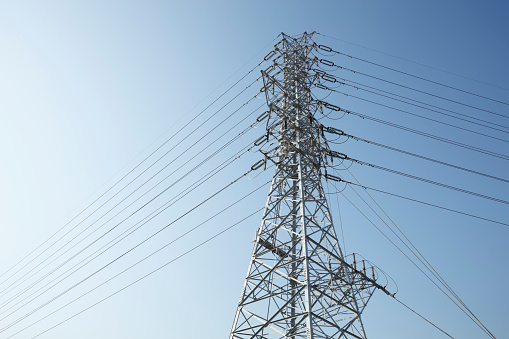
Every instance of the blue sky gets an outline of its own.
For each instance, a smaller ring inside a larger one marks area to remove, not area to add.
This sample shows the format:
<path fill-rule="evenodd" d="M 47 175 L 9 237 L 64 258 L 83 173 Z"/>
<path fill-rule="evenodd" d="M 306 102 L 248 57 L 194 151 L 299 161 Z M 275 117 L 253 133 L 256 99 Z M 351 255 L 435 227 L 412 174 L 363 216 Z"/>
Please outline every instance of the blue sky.
<path fill-rule="evenodd" d="M 344 1 L 173 2 L 167 1 L 4 1 L 0 6 L 0 266 L 4 271 L 47 238 L 128 171 L 264 58 L 281 31 L 291 35 L 315 31 L 339 40 L 316 35 L 316 41 L 337 50 L 506 102 L 509 85 L 507 78 L 509 51 L 506 41 L 508 7 L 504 2 L 458 1 Z M 260 223 L 260 214 L 125 291 L 41 336 L 48 338 L 132 338 L 195 337 L 225 338 L 230 330 L 252 248 L 253 235 Z M 509 297 L 504 287 L 509 275 L 506 267 L 508 228 L 374 193 L 371 194 L 464 301 L 498 338 L 504 333 Z M 339 205 L 333 197 L 330 202 L 337 230 L 342 224 L 346 253 L 357 252 L 376 263 L 397 282 L 401 300 L 457 338 L 481 338 L 483 333 L 415 268 L 339 194 Z M 168 261 L 264 205 L 268 186 L 234 208 L 122 276 L 13 338 L 33 337 Z M 323 121 L 348 133 L 507 179 L 507 161 L 467 151 L 348 115 L 338 121 Z M 257 177 L 243 180 L 221 196 L 70 293 L 0 335 L 4 339 L 41 318 L 187 230 L 271 178 L 271 169 Z M 333 147 L 351 157 L 506 200 L 508 184 L 448 169 L 353 141 Z M 508 213 L 505 205 L 419 183 L 355 164 L 350 169 L 363 184 L 508 223 Z M 364 318 L 368 338 L 424 338 L 446 336 L 380 292 L 369 303 Z M 262 96 L 205 137 L 207 131 L 259 91 L 260 81 L 172 151 L 167 161 L 175 159 L 174 167 L 198 164 L 205 155 L 194 156 L 217 136 L 223 143 L 240 131 L 228 129 L 264 102 Z M 106 257 L 89 266 L 74 279 L 79 280 L 246 171 L 260 157 L 250 153 L 156 219 Z M 327 99 L 336 105 L 507 155 L 506 143 L 445 127 L 336 94 Z M 335 55 L 333 62 L 506 115 L 509 107 L 407 78 Z M 507 126 L 507 119 L 371 81 L 371 85 Z M 174 188 L 183 189 L 264 131 L 258 128 Z M 259 70 L 245 80 L 164 147 L 170 148 L 258 76 Z M 47 294 L 18 312 L 20 316 L 51 296 Z M 460 77 L 393 57 L 388 54 L 464 76 Z M 346 189 L 343 193 L 362 207 L 352 190 Z M 363 77 L 337 73 L 356 81 L 368 83 Z M 181 157 L 176 156 L 195 142 L 202 142 Z M 504 134 L 474 127 L 478 130 L 503 138 Z M 173 189 L 162 196 L 162 203 L 173 197 Z M 397 106 L 421 114 L 432 114 L 406 106 Z M 242 129 L 255 120 L 248 117 Z M 340 40 L 371 48 L 363 48 Z"/>

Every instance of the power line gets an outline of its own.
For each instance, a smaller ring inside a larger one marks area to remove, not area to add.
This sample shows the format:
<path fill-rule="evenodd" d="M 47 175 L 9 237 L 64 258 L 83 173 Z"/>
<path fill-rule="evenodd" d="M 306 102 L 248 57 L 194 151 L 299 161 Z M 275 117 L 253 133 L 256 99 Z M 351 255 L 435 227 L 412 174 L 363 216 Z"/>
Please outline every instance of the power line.
<path fill-rule="evenodd" d="M 335 111 L 339 111 L 356 116 L 361 118 L 370 120 L 379 123 L 393 127 L 409 132 L 416 134 L 439 141 L 470 150 L 471 150 L 487 155 L 505 160 L 509 160 L 509 156 L 508 156 L 495 152 L 480 148 L 449 139 L 428 133 L 397 124 L 384 120 L 363 114 L 353 111 L 345 109 L 319 101 L 327 107 L 331 107 L 331 110 Z"/>
<path fill-rule="evenodd" d="M 229 159 L 224 162 L 199 179 L 197 181 L 151 213 L 139 222 L 126 230 L 115 238 L 85 258 L 39 289 L 6 310 L 0 313 L 1 315 L 16 305 L 30 297 L 80 264 L 116 240 L 129 231 L 129 233 L 97 255 L 59 281 L 24 305 L 22 307 L 28 304 L 33 300 L 55 286 L 104 253 L 146 224 L 165 210 L 209 180 L 231 164 L 240 157 L 239 153 L 245 154 L 245 147 L 244 152 L 240 151 Z M 77 255 L 89 247 L 99 239 L 97 239 L 66 261 L 62 263 L 52 271 L 45 276 L 34 283 L 28 289 L 32 287 L 68 262 Z M 4 305 L 10 302 L 9 299 Z M 16 296 L 10 300 L 14 300 L 17 296 Z M 18 296 L 27 290 L 21 292 Z M 134 228 L 131 232 L 130 230 Z"/>
<path fill-rule="evenodd" d="M 509 103 L 484 96 L 474 93 L 467 91 L 432 80 L 422 77 L 405 72 L 386 66 L 360 58 L 337 51 L 332 50 L 330 47 L 319 45 L 318 48 L 324 51 L 329 52 L 335 53 L 341 55 L 370 64 L 386 69 L 402 74 L 421 80 L 441 86 L 474 96 L 505 105 L 509 105 Z M 504 115 L 486 110 L 473 106 L 453 101 L 456 103 L 497 115 L 507 118 L 509 117 Z M 367 75 L 359 72 L 355 72 L 360 74 Z M 445 99 L 451 101 L 453 100 L 447 99 Z"/>
<path fill-rule="evenodd" d="M 245 173 L 240 176 L 205 199 L 184 213 L 162 228 L 134 246 L 103 266 L 75 284 L 44 303 L 31 311 L 20 317 L 16 320 L 8 325 L 0 329 L 0 333 L 6 332 L 5 331 L 36 312 L 76 287 L 96 274 L 100 272 L 115 262 L 119 260 L 129 253 L 143 244 L 175 223 L 218 195 L 236 183 L 252 171 L 252 168 Z"/>
<path fill-rule="evenodd" d="M 171 164 L 179 158 L 195 145 L 202 140 L 216 128 L 236 113 L 256 96 L 250 99 L 213 128 L 196 142 L 190 146 L 183 152 L 173 159 L 167 164 L 142 184 L 137 187 L 137 188 L 99 218 L 76 235 L 65 244 L 52 253 L 52 254 L 41 262 L 36 267 L 40 265 L 57 253 L 62 249 L 69 243 L 75 239 L 92 226 L 98 221 L 105 216 L 110 212 L 142 187 L 160 173 Z M 122 191 L 132 183 L 156 163 L 162 159 L 192 134 L 195 132 L 209 120 L 212 116 L 211 116 L 189 134 L 172 147 L 172 148 L 160 157 L 154 162 L 146 169 L 140 174 L 126 185 L 118 192 L 97 208 L 77 225 L 71 229 L 71 231 L 81 224 L 96 212 L 107 203 L 113 199 L 116 195 Z M 3 293 L 2 296 L 6 294 L 3 292 L 31 272 L 28 272 L 24 275 L 23 275 L 5 289 L 0 292 Z M 143 195 L 130 204 L 132 205 L 138 200 L 145 195 Z M 246 89 L 253 85 L 257 81 L 253 81 Z M 122 212 L 123 210 L 108 220 L 109 221 Z M 228 103 L 216 112 L 213 116 L 226 106 Z M 260 105 L 255 111 L 261 107 Z M 124 210 L 130 206 L 129 204 Z M 44 250 L 39 256 L 45 252 Z M 176 172 L 175 170 L 172 174 Z"/>
<path fill-rule="evenodd" d="M 465 114 L 442 107 L 433 105 L 423 101 L 421 101 L 384 90 L 347 79 L 328 74 L 329 75 L 338 79 L 368 88 L 375 90 L 379 92 L 387 94 L 404 99 L 408 100 L 447 112 L 451 113 L 471 119 L 479 121 L 486 123 L 506 129 L 509 129 L 507 126 L 491 122 L 487 120 L 482 119 Z M 434 112 L 441 114 L 464 121 L 488 128 L 490 128 L 501 132 L 508 133 L 509 132 L 496 128 L 485 125 L 480 123 L 476 123 L 467 119 L 464 119 L 451 115 L 418 105 L 413 104 L 402 100 L 397 100 L 404 103 L 405 103 Z M 359 89 L 355 85 L 354 88 Z M 396 100 L 396 99 L 389 97 L 390 98 Z"/>
<path fill-rule="evenodd" d="M 95 303 L 80 311 L 33 337 L 33 339 L 66 322 L 71 319 L 105 301 L 115 295 L 153 274 L 188 254 L 209 242 L 248 219 L 263 210 L 263 208 L 261 208 L 244 218 L 204 241 L 187 251 L 162 265 L 120 289 L 112 293 Z M 12 338 L 14 336 L 45 319 L 88 294 L 95 290 L 117 276 L 123 273 L 123 271 L 106 281 L 74 299 L 70 302 L 53 311 L 42 318 L 33 323 L 8 337 L 6 339 Z M 181 238 L 185 234 L 171 242 L 172 243 Z"/>
<path fill-rule="evenodd" d="M 111 190 L 133 172 L 153 155 L 176 136 L 184 129 L 200 116 L 215 103 L 225 95 L 258 67 L 265 62 L 265 59 L 250 70 L 210 104 L 202 110 L 199 114 L 195 116 L 174 134 L 171 136 L 150 154 L 142 160 L 133 168 L 130 171 L 117 181 L 98 197 L 58 230 L 47 239 L 1 275 L 0 277 L 4 275 L 22 262 L 65 228 Z M 36 258 L 34 258 L 27 264 L 6 279 L 0 283 L 0 285 L 24 268 Z M 77 226 L 76 226 L 69 231 L 48 247 L 49 248 L 59 241 Z"/>
<path fill-rule="evenodd" d="M 370 187 L 349 182 L 347 184 L 351 185 L 355 185 L 367 190 L 371 190 L 377 192 L 389 195 L 414 202 L 437 208 L 451 212 L 474 218 L 485 221 L 509 227 L 509 223 L 506 223 L 487 218 L 472 214 L 456 210 L 442 206 L 419 200 L 401 195 Z"/>
<path fill-rule="evenodd" d="M 178 179 L 172 184 L 165 188 L 165 190 L 159 193 L 156 197 L 160 196 L 163 193 L 172 187 L 204 164 L 218 154 L 227 147 L 232 144 L 244 134 L 258 122 L 256 122 L 241 132 L 231 139 L 224 145 L 217 150 L 200 163 L 186 173 Z M 247 152 L 248 147 L 254 143 L 250 142 L 248 145 L 234 155 L 212 170 L 207 174 L 200 179 L 196 181 L 193 185 L 197 185 L 191 190 L 195 189 L 202 184 L 197 184 L 204 178 L 215 171 L 219 168 L 220 169 L 205 180 L 209 180 L 212 176 L 216 174 L 237 159 L 243 154 Z M 58 268 L 72 259 L 103 237 L 132 216 L 135 213 L 155 199 L 154 197 L 152 200 L 148 202 L 143 206 L 116 225 L 110 229 L 91 243 L 60 265 Z M 154 188 L 160 185 L 161 183 L 178 170 L 178 169 L 171 173 L 154 186 L 148 191 L 145 194 Z M 83 238 L 83 239 L 58 257 L 52 261 L 54 261 L 66 253 L 77 245 L 81 242 L 87 238 Z M 114 216 L 116 216 L 125 210 L 142 197 L 140 197 L 127 206 L 121 211 Z M 222 135 L 198 153 L 199 154 L 206 150 L 206 149 L 224 135 Z M 33 276 L 42 270 L 44 266 L 42 269 L 36 272 L 31 276 Z M 99 227 L 104 226 L 107 222 L 113 219 L 112 218 Z M 250 116 L 246 116 L 241 122 L 247 118 Z M 10 300 L 4 303 L 4 305 L 9 302 L 12 298 Z M 179 195 L 186 191 L 185 190 L 179 194 Z M 167 204 L 173 200 L 172 198 Z M 50 273 L 52 273 L 57 269 L 55 269 Z M 189 192 L 184 195 L 185 197 Z M 87 236 L 88 238 L 92 233 Z M 221 168 L 224 164 L 227 164 Z M 183 197 L 181 197 L 177 200 L 179 200 Z M 44 277 L 46 277 L 50 274 L 48 274 Z M 40 278 L 38 282 L 42 280 Z M 33 286 L 33 283 L 29 288 Z M 168 205 L 165 209 L 169 207 Z M 47 266 L 48 266 L 51 262 Z"/>
<path fill-rule="evenodd" d="M 440 282 L 465 309 L 471 315 L 470 319 L 475 323 L 482 329 L 484 329 L 486 334 L 492 336 L 488 329 L 486 327 L 455 292 L 436 270 L 416 247 L 408 238 L 404 233 L 397 225 L 389 216 L 385 211 L 375 200 L 369 193 L 365 188 L 364 191 L 392 223 L 402 235 L 410 245 L 409 247 L 404 240 L 399 237 L 395 231 L 389 226 L 359 194 L 352 186 L 352 189 L 380 219 L 396 236 L 410 251 L 430 272 Z M 343 165 L 348 172 L 354 179 L 361 188 L 362 186 L 360 183 L 350 170 Z M 411 249 L 413 248 L 419 255 L 419 256 Z"/>
<path fill-rule="evenodd" d="M 398 152 L 407 155 L 439 164 L 470 173 L 486 177 L 492 179 L 504 182 L 509 183 L 509 180 L 477 171 L 445 162 L 414 153 L 397 148 L 389 146 L 376 142 L 347 134 L 341 131 L 345 137 L 350 138 L 354 140 L 363 142 L 383 148 Z"/>
<path fill-rule="evenodd" d="M 509 131 L 494 127 L 460 117 L 461 116 L 484 122 L 507 129 L 509 129 L 509 127 L 503 125 L 490 122 L 486 120 L 480 119 L 464 114 L 429 104 L 410 98 L 376 88 L 326 73 L 319 73 L 325 81 L 331 81 L 331 79 L 339 79 L 338 84 L 346 86 L 373 94 L 399 102 L 430 111 L 435 113 L 483 127 L 498 131 L 504 133 L 509 133 Z M 334 88 L 327 87 L 322 84 L 318 84 L 318 88 L 324 89 L 356 98 L 361 100 L 379 105 L 423 118 L 441 123 L 442 122 L 425 117 L 403 110 L 392 107 L 394 106 L 384 105 L 379 103 L 338 91 Z M 427 107 L 396 98 L 398 97 L 440 109 L 449 112 L 451 112 L 460 116 L 456 116 Z M 489 137 L 492 136 L 461 128 L 462 129 Z M 364 88 L 352 85 L 346 82 L 351 82 L 360 86 L 367 87 Z M 365 88 L 369 88 L 376 90 L 375 92 Z M 458 128 L 457 126 L 448 124 L 447 125 Z M 506 141 L 505 139 L 494 138 L 499 140 Z M 392 97 L 389 95 L 396 96 Z"/>
<path fill-rule="evenodd" d="M 418 62 L 405 58 L 384 52 L 379 50 L 354 43 L 341 39 L 326 35 L 320 33 L 316 33 L 328 38 L 340 41 L 349 44 L 369 50 L 382 54 L 395 58 L 409 62 L 417 65 L 432 69 L 448 74 L 476 82 L 486 85 L 505 90 L 509 92 L 509 89 L 501 86 L 496 85 L 479 80 L 445 70 Z"/>
<path fill-rule="evenodd" d="M 392 298 L 402 305 L 425 321 L 430 324 L 449 337 L 454 339 L 452 336 L 439 327 L 423 316 L 416 311 L 411 308 L 405 304 L 400 300 L 395 297 Z"/>
<path fill-rule="evenodd" d="M 452 124 L 424 116 L 404 110 L 388 105 L 387 105 L 363 98 L 350 94 L 345 93 L 334 89 L 328 88 L 330 91 L 347 96 L 360 100 L 378 105 L 387 108 L 407 114 L 438 123 L 444 125 L 472 133 L 504 142 L 509 142 L 509 140 L 496 137 L 495 136 L 479 132 Z M 504 132 L 506 131 L 501 131 Z"/>
<path fill-rule="evenodd" d="M 406 173 L 384 167 L 377 165 L 354 159 L 348 157 L 344 160 L 350 160 L 361 165 L 365 165 L 371 167 L 391 173 L 410 178 L 416 180 L 431 184 L 452 190 L 471 195 L 489 200 L 505 204 L 509 204 L 509 201 L 478 193 L 460 188 L 450 185 L 423 178 Z"/>
<path fill-rule="evenodd" d="M 122 233 L 110 242 L 105 245 L 94 252 L 86 258 L 72 267 L 49 283 L 14 305 L 17 305 L 42 289 L 84 261 L 133 228 L 133 230 L 112 245 L 78 268 L 23 305 L 7 315 L 0 319 L 0 321 L 5 319 L 51 289 L 98 257 L 129 236 L 163 212 L 207 181 L 220 172 L 240 157 L 241 156 L 235 156 L 226 161 L 198 180 L 199 184 L 194 184 L 180 192 L 177 196 L 159 207 L 138 223 L 133 226 Z M 96 242 L 112 230 L 108 231 L 81 250 L 69 259 L 62 263 L 50 273 L 51 274 Z M 12 306 L 2 312 L 2 314 L 14 307 Z M 50 275 L 48 274 L 39 281 L 41 281 L 46 277 Z"/>
<path fill-rule="evenodd" d="M 401 253 L 423 274 L 449 299 L 479 327 L 487 334 L 489 335 L 489 331 L 483 328 L 483 324 L 478 324 L 474 318 L 469 314 L 455 301 L 425 272 L 393 241 L 364 213 L 349 199 L 345 196 L 343 192 L 340 192 L 334 184 L 333 185 L 342 196 L 360 213 L 394 246 L 397 248 L 400 253 Z M 361 198 L 368 206 L 370 206 Z M 383 220 L 382 221 L 387 225 Z"/>

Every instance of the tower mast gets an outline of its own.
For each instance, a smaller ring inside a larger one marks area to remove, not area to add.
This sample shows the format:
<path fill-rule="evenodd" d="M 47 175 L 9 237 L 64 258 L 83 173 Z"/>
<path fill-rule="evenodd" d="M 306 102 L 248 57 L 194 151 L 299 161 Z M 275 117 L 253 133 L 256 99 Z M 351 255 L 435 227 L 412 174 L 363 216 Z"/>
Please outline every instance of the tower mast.
<path fill-rule="evenodd" d="M 275 163 L 276 167 L 260 227 L 256 233 L 251 260 L 229 338 L 362 338 L 366 338 L 360 315 L 376 286 L 373 270 L 373 279 L 368 278 L 366 271 L 357 270 L 355 265 L 347 263 L 340 248 L 322 185 L 322 170 L 326 162 L 327 144 L 322 136 L 323 126 L 314 118 L 320 109 L 321 102 L 313 99 L 312 89 L 319 78 L 313 68 L 315 61 L 312 51 L 316 48 L 312 40 L 313 33 L 305 33 L 297 37 L 284 36 L 269 55 L 273 58 L 273 65 L 263 72 L 264 88 L 270 113 L 267 125 L 267 139 L 273 137 L 277 145 L 264 153 L 267 159 Z"/>

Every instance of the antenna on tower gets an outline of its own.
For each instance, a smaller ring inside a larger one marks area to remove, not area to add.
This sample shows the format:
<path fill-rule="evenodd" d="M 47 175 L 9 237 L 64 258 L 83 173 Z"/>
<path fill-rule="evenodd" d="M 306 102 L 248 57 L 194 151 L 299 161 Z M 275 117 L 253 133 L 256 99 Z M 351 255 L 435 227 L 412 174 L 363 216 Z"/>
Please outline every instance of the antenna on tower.
<path fill-rule="evenodd" d="M 266 130 L 266 139 L 273 138 L 276 142 L 260 150 L 276 167 L 260 227 L 256 233 L 251 259 L 229 338 L 293 338 L 367 338 L 360 315 L 377 287 L 389 294 L 376 280 L 378 272 L 363 260 L 360 266 L 355 261 L 355 254 L 352 263 L 342 254 L 322 185 L 322 178 L 328 178 L 322 172 L 328 162 L 329 148 L 323 134 L 323 126 L 314 118 L 324 103 L 313 99 L 311 90 L 319 80 L 319 73 L 312 68 L 315 62 L 312 52 L 317 48 L 311 39 L 314 33 L 291 37 L 282 33 L 282 39 L 264 59 L 274 61 L 262 74 L 269 113 Z"/>

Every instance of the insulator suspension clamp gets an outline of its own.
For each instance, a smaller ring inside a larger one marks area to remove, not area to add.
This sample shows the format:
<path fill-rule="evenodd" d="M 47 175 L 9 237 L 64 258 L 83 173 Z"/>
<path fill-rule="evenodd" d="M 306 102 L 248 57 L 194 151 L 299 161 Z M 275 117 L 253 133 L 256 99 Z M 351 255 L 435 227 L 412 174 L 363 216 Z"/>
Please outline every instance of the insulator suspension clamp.
<path fill-rule="evenodd" d="M 274 50 L 270 52 L 264 57 L 265 62 L 266 61 L 270 59 L 275 55 L 276 51 Z"/>
<path fill-rule="evenodd" d="M 330 151 L 327 152 L 332 156 L 336 158 L 338 158 L 342 160 L 346 160 L 350 158 L 346 155 L 347 154 L 337 152 L 335 151 L 330 150 Z"/>
<path fill-rule="evenodd" d="M 251 170 L 253 170 L 253 171 L 258 169 L 264 165 L 265 163 L 265 159 L 261 159 L 263 160 L 260 160 L 251 166 Z"/>
<path fill-rule="evenodd" d="M 318 48 L 326 52 L 331 52 L 333 51 L 332 48 L 328 47 L 329 46 L 319 45 Z"/>
<path fill-rule="evenodd" d="M 334 181 L 340 182 L 344 181 L 341 178 L 330 174 L 325 173 L 324 175 L 326 179 L 330 179 Z"/>
<path fill-rule="evenodd" d="M 337 79 L 334 77 L 326 73 L 325 73 L 321 75 L 322 79 L 324 79 L 326 81 L 334 83 L 337 82 Z"/>
<path fill-rule="evenodd" d="M 325 74 L 327 73 L 321 70 L 315 69 L 312 70 L 317 74 L 317 75 L 322 76 Z"/>
<path fill-rule="evenodd" d="M 334 62 L 328 60 L 322 59 L 318 60 L 320 61 L 320 63 L 324 64 L 324 65 L 332 67 L 335 66 Z"/>
<path fill-rule="evenodd" d="M 339 111 L 341 110 L 340 107 L 334 105 L 326 102 L 323 102 L 323 105 L 327 108 L 335 111 Z"/>
<path fill-rule="evenodd" d="M 330 90 L 328 87 L 322 84 L 318 83 L 317 84 L 316 82 L 315 87 L 325 90 Z"/>
<path fill-rule="evenodd" d="M 331 127 L 325 127 L 325 131 L 332 134 L 336 134 L 340 136 L 341 136 L 345 135 L 344 131 Z"/>
<path fill-rule="evenodd" d="M 269 116 L 269 111 L 266 111 L 260 115 L 256 120 L 258 122 L 260 122 L 265 119 Z"/>
<path fill-rule="evenodd" d="M 259 146 L 263 144 L 266 140 L 266 135 L 263 135 L 254 142 L 254 146 Z"/>

